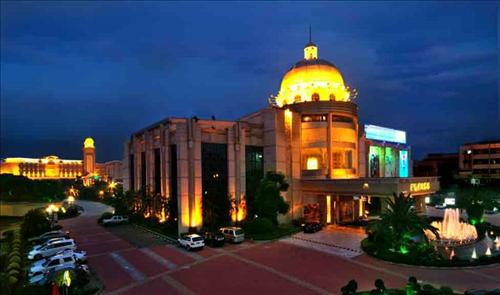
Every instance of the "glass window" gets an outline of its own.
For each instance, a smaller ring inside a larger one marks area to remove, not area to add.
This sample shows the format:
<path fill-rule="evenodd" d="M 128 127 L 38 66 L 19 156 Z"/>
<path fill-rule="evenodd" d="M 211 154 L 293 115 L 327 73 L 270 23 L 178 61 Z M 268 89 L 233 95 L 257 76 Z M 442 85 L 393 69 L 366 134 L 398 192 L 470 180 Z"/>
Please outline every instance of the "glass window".
<path fill-rule="evenodd" d="M 311 156 L 312 157 L 308 157 L 306 163 L 306 169 L 309 170 L 318 170 L 319 168 L 319 162 L 317 157 Z"/>
<path fill-rule="evenodd" d="M 72 262 L 73 261 L 72 257 L 67 257 L 63 259 L 65 263 L 66 262 Z"/>
<path fill-rule="evenodd" d="M 59 264 L 59 260 L 58 259 L 54 259 L 56 260 L 51 261 L 48 266 L 50 267 L 51 266 L 55 266 Z"/>
<path fill-rule="evenodd" d="M 316 122 L 327 121 L 327 116 L 323 114 L 317 114 L 313 115 L 303 115 L 302 118 L 302 122 Z"/>
<path fill-rule="evenodd" d="M 342 168 L 342 153 L 340 152 L 333 152 L 332 155 L 332 168 L 334 169 L 338 169 Z"/>

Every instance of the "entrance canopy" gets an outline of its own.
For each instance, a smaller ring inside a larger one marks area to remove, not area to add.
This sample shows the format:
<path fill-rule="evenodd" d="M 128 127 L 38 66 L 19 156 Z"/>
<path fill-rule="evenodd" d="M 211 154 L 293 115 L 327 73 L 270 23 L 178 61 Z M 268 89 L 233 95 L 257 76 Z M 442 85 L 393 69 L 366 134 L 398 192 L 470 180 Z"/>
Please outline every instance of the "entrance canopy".
<path fill-rule="evenodd" d="M 319 194 L 331 194 L 354 195 L 370 195 L 384 197 L 390 197 L 394 193 L 398 194 L 402 192 L 406 194 L 410 193 L 413 196 L 421 196 L 431 194 L 439 190 L 439 184 L 438 177 L 410 177 L 408 178 L 369 178 L 347 179 L 329 179 L 307 180 L 302 180 L 302 191 L 305 192 Z"/>

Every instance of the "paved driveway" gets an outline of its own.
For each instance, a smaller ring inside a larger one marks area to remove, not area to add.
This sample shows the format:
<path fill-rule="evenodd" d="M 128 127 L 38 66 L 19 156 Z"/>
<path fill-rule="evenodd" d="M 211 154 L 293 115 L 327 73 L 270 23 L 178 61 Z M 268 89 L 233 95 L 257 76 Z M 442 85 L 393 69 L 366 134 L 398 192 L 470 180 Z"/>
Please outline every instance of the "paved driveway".
<path fill-rule="evenodd" d="M 500 287 L 500 266 L 450 270 L 400 266 L 379 261 L 360 253 L 353 255 L 342 255 L 343 252 L 329 251 L 304 244 L 300 245 L 292 243 L 288 240 L 265 243 L 254 243 L 248 242 L 238 245 L 228 245 L 223 248 L 206 248 L 200 251 L 188 252 L 157 239 L 152 235 L 146 238 L 154 242 L 144 243 L 147 233 L 131 225 L 127 230 L 127 234 L 123 234 L 121 229 L 115 232 L 118 227 L 109 229 L 97 225 L 95 216 L 83 216 L 60 222 L 69 230 L 80 247 L 89 252 L 89 266 L 95 271 L 105 287 L 104 293 L 109 294 L 275 294 L 339 294 L 340 288 L 351 279 L 357 279 L 360 290 L 372 290 L 374 279 L 382 278 L 388 287 L 403 287 L 410 274 L 429 283 L 451 286 L 458 291 L 474 288 L 491 289 Z M 340 235 L 330 242 L 343 242 Z M 141 239 L 140 244 L 134 239 Z"/>

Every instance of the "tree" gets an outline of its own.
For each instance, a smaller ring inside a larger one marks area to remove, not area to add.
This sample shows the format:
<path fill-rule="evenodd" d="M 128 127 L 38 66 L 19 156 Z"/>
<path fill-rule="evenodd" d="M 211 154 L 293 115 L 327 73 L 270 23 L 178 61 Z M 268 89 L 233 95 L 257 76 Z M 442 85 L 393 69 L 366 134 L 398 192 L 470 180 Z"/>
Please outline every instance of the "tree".
<path fill-rule="evenodd" d="M 24 238 L 29 238 L 43 233 L 50 230 L 50 223 L 47 218 L 46 213 L 42 209 L 38 208 L 39 209 L 33 209 L 27 212 L 23 218 L 23 222 L 21 226 L 21 233 Z"/>
<path fill-rule="evenodd" d="M 438 236 L 438 232 L 436 228 L 432 226 L 428 220 L 418 215 L 414 207 L 414 200 L 409 194 L 405 196 L 403 192 L 398 195 L 394 194 L 393 198 L 388 200 L 388 209 L 381 214 L 381 218 L 368 226 L 367 231 L 371 239 L 380 247 L 390 246 L 401 253 L 406 254 L 409 250 L 408 246 L 412 236 L 421 235 L 427 242 L 424 231 L 429 230 Z"/>
<path fill-rule="evenodd" d="M 497 201 L 495 199 L 495 192 L 491 189 L 480 187 L 468 187 L 470 188 L 465 188 L 459 191 L 458 195 L 457 204 L 458 207 L 466 210 L 468 216 L 468 220 L 470 224 L 474 225 L 482 223 L 484 222 L 483 215 L 485 209 L 492 209 L 495 205 Z"/>
<path fill-rule="evenodd" d="M 283 174 L 278 172 L 268 171 L 265 176 L 260 182 L 255 194 L 255 211 L 258 216 L 267 218 L 272 221 L 276 226 L 277 222 L 277 213 L 286 214 L 289 209 L 289 204 L 285 202 L 280 193 L 288 191 L 289 184 L 287 183 Z"/>

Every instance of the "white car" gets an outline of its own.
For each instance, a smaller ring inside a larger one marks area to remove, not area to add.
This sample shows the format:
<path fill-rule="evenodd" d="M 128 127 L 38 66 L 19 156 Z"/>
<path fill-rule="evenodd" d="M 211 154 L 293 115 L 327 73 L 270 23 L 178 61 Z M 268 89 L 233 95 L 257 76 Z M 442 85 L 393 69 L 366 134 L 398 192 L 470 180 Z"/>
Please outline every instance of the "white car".
<path fill-rule="evenodd" d="M 38 264 L 34 266 L 31 267 L 29 271 L 29 276 L 32 277 L 39 274 L 48 272 L 61 267 L 72 267 L 76 266 L 77 261 L 74 257 L 70 255 L 63 256 L 59 256 L 55 255 L 57 256 L 52 257 L 44 263 L 42 264 Z"/>
<path fill-rule="evenodd" d="M 63 237 L 57 237 L 59 238 L 54 238 L 50 239 L 43 243 L 36 245 L 32 247 L 32 250 L 36 250 L 48 245 L 58 242 L 66 240 L 70 240 L 70 239 Z"/>
<path fill-rule="evenodd" d="M 108 225 L 117 224 L 128 223 L 129 221 L 129 220 L 128 216 L 115 215 L 110 218 L 106 219 L 103 219 L 102 222 L 103 225 Z"/>
<path fill-rule="evenodd" d="M 57 231 L 50 231 L 35 237 L 28 239 L 29 242 L 34 243 L 39 243 L 37 244 L 43 243 L 48 240 L 53 238 L 64 237 L 69 238 L 69 232 L 65 232 L 60 230 L 55 230 Z"/>
<path fill-rule="evenodd" d="M 87 261 L 86 252 L 84 251 L 80 251 L 66 250 L 57 253 L 53 256 L 39 260 L 31 264 L 30 272 L 34 272 L 32 270 L 45 264 L 49 262 L 54 259 L 62 258 L 67 257 L 72 257 L 77 261 L 83 263 Z"/>
<path fill-rule="evenodd" d="M 180 246 L 185 248 L 188 250 L 199 248 L 203 248 L 205 246 L 203 237 L 200 236 L 196 234 L 190 234 L 188 235 L 182 236 L 178 239 L 179 245 Z"/>
<path fill-rule="evenodd" d="M 33 260 L 33 259 L 37 260 L 45 257 L 49 257 L 52 256 L 57 253 L 64 250 L 76 250 L 76 245 L 72 239 L 68 240 L 60 241 L 50 244 L 46 245 L 38 249 L 34 249 L 30 251 L 27 256 L 29 260 Z"/>

